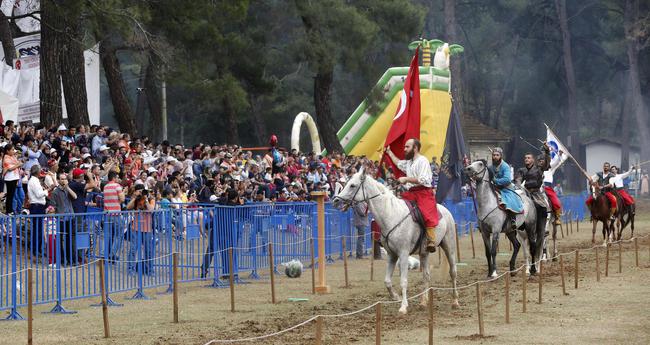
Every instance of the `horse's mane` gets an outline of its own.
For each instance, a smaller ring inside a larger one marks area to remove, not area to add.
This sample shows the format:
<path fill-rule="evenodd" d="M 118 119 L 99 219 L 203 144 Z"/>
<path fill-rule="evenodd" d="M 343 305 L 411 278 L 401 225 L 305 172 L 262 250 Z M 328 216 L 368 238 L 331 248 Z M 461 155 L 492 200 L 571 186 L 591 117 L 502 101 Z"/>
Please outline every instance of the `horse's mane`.
<path fill-rule="evenodd" d="M 382 194 L 387 192 L 392 194 L 392 191 L 387 187 L 384 184 L 380 183 L 370 175 L 366 175 L 366 179 L 369 179 L 373 181 Z"/>

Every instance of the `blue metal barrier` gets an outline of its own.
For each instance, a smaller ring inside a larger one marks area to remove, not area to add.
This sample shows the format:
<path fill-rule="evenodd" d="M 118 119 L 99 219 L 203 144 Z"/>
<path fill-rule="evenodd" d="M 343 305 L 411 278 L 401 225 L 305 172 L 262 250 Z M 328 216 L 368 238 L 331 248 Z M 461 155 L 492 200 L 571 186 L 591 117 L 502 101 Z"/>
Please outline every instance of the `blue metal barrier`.
<path fill-rule="evenodd" d="M 90 212 L 82 214 L 0 216 L 0 310 L 11 310 L 8 319 L 23 319 L 17 309 L 26 305 L 27 267 L 34 270 L 34 304 L 53 304 L 52 313 L 69 313 L 64 304 L 67 300 L 99 296 L 97 260 L 104 259 L 106 263 L 105 278 L 110 305 L 119 305 L 109 297 L 118 292 L 134 291 L 133 299 L 147 299 L 146 289 L 165 287 L 167 292 L 171 292 L 173 267 L 172 254 L 178 252 L 180 281 L 206 281 L 215 287 L 224 287 L 229 273 L 228 248 L 233 248 L 233 272 L 238 283 L 267 276 L 269 268 L 268 245 L 272 244 L 276 266 L 294 259 L 310 262 L 310 239 L 318 247 L 316 207 L 315 203 L 256 203 L 236 207 L 207 204 L 179 204 L 153 211 L 96 212 L 98 208 L 89 208 Z M 326 256 L 329 263 L 355 253 L 359 240 L 365 254 L 373 247 L 369 226 L 360 237 L 352 223 L 352 210 L 343 212 L 326 204 Z M 459 234 L 467 234 L 476 218 L 471 198 L 458 203 L 444 202 L 459 225 Z M 567 215 L 573 220 L 584 219 L 586 209 L 584 204 L 587 194 L 569 195 L 560 197 Z M 344 253 L 342 244 L 343 240 L 347 246 Z"/>

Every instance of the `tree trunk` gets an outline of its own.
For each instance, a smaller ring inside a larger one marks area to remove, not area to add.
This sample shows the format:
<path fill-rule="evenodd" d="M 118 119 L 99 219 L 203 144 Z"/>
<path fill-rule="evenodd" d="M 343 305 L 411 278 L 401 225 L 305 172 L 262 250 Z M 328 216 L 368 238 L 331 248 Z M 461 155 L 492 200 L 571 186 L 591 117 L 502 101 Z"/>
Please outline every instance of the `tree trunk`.
<path fill-rule="evenodd" d="M 53 1 L 43 1 L 41 4 L 41 25 L 40 74 L 39 92 L 40 102 L 40 123 L 47 128 L 61 124 L 63 122 L 61 101 L 61 63 L 60 54 L 62 47 L 61 36 L 58 32 L 63 21 L 60 15 L 58 2 Z"/>
<path fill-rule="evenodd" d="M 254 132 L 256 139 L 256 145 L 262 146 L 266 145 L 269 137 L 267 127 L 265 122 L 260 111 L 260 106 L 255 97 L 251 95 L 249 98 L 249 102 L 251 106 L 251 119 L 250 119 Z"/>
<path fill-rule="evenodd" d="M 146 70 L 145 66 L 141 66 L 141 70 L 139 78 L 137 93 L 135 115 L 136 127 L 138 131 L 141 135 L 149 135 L 151 138 L 150 127 L 145 130 L 146 118 L 146 85 L 145 87 Z"/>
<path fill-rule="evenodd" d="M 84 50 L 82 45 L 81 14 L 79 10 L 81 5 L 76 1 L 69 1 L 66 5 L 67 11 L 65 20 L 66 26 L 65 34 L 61 35 L 63 49 L 62 47 L 60 58 L 61 60 L 61 70 L 64 96 L 68 122 L 71 126 L 86 125 L 90 124 L 88 112 L 87 108 L 88 104 L 85 78 L 85 65 Z"/>
<path fill-rule="evenodd" d="M 100 56 L 104 70 L 116 119 L 121 132 L 128 133 L 132 136 L 137 135 L 133 112 L 130 106 L 120 68 L 120 64 L 115 51 L 108 41 L 104 40 L 100 46 Z"/>
<path fill-rule="evenodd" d="M 626 104 L 630 104 L 630 95 L 629 90 L 626 90 L 623 99 L 623 103 L 621 104 L 620 115 L 620 123 L 621 127 L 620 138 L 629 138 L 631 134 L 630 129 L 630 125 L 631 115 L 629 111 L 626 106 Z M 630 140 L 621 140 L 621 164 L 620 168 L 624 171 L 627 171 L 629 168 Z"/>
<path fill-rule="evenodd" d="M 458 58 L 450 57 L 451 90 L 452 98 L 454 101 L 454 105 L 458 110 L 461 115 L 463 112 L 462 77 L 460 59 Z M 457 26 L 455 14 L 455 0 L 444 0 L 444 10 L 446 39 L 449 44 L 459 44 L 459 38 L 457 32 Z"/>
<path fill-rule="evenodd" d="M 562 39 L 563 64 L 564 64 L 567 92 L 568 112 L 567 110 L 568 122 L 568 129 L 567 148 L 578 162 L 583 166 L 584 163 L 580 147 L 578 112 L 577 109 L 577 91 L 572 56 L 571 37 L 568 24 L 565 0 L 555 0 L 555 2 Z M 572 169 L 572 173 L 569 180 L 571 185 L 575 188 L 582 185 L 583 178 L 578 169 Z"/>
<path fill-rule="evenodd" d="M 229 101 L 229 97 L 225 97 L 222 99 L 225 114 L 226 144 L 239 144 L 241 140 L 239 137 L 238 131 L 237 116 L 235 111 Z"/>
<path fill-rule="evenodd" d="M 145 93 L 150 116 L 149 116 L 151 128 L 151 139 L 155 142 L 162 142 L 162 103 L 160 91 L 160 87 L 158 84 L 157 68 L 155 64 L 155 60 L 151 59 L 148 65 L 145 74 Z"/>
<path fill-rule="evenodd" d="M 332 118 L 331 105 L 331 91 L 333 80 L 333 71 L 329 69 L 327 70 L 319 70 L 314 79 L 314 101 L 316 113 L 316 120 L 319 130 L 319 136 L 323 139 L 323 143 L 326 149 L 331 153 L 335 151 L 342 152 L 344 151 L 337 137 Z"/>
<path fill-rule="evenodd" d="M 629 87 L 631 102 L 629 110 L 635 117 L 641 149 L 641 161 L 645 161 L 650 160 L 650 130 L 648 117 L 643 100 L 640 83 L 638 58 L 640 45 L 638 38 L 633 36 L 631 29 L 638 17 L 638 1 L 630 0 L 626 0 L 625 6 L 624 21 L 626 36 L 627 53 L 629 65 Z"/>
<path fill-rule="evenodd" d="M 13 68 L 13 62 L 16 55 L 16 50 L 14 45 L 12 32 L 10 27 L 8 18 L 4 14 L 1 10 L 0 13 L 0 39 L 2 43 L 2 47 L 4 52 L 5 60 L 7 65 Z"/>

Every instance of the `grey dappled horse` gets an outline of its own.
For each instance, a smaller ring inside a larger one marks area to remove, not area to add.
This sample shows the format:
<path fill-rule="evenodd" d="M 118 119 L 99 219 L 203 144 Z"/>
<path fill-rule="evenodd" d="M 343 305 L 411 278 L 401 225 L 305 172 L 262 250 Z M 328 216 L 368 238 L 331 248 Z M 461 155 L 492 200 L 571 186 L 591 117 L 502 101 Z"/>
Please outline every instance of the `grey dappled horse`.
<path fill-rule="evenodd" d="M 407 295 L 408 259 L 411 252 L 416 249 L 421 233 L 421 226 L 413 220 L 409 209 L 404 200 L 398 198 L 387 188 L 369 176 L 365 175 L 363 169 L 350 178 L 342 191 L 334 199 L 334 205 L 346 209 L 355 203 L 366 202 L 370 211 L 381 228 L 381 241 L 388 254 L 385 282 L 386 287 L 391 297 L 399 302 L 400 298 L 392 286 L 392 277 L 396 264 L 399 258 L 400 278 L 400 283 L 402 290 L 401 305 L 399 312 L 405 314 L 408 306 Z M 458 294 L 456 288 L 456 270 L 455 223 L 451 214 L 443 205 L 438 205 L 438 210 L 441 216 L 440 221 L 436 229 L 436 245 L 443 249 L 449 264 L 449 274 L 451 278 L 453 290 L 453 307 L 458 307 Z M 426 238 L 424 238 L 418 249 L 424 279 L 427 287 L 430 283 L 430 272 L 427 260 L 429 254 L 426 250 Z M 427 294 L 423 294 L 421 301 L 424 306 L 427 302 Z"/>
<path fill-rule="evenodd" d="M 535 273 L 534 256 L 532 258 L 533 265 L 531 267 L 529 236 L 536 236 L 536 211 L 532 200 L 524 194 L 520 194 L 524 205 L 524 212 L 516 216 L 517 229 L 516 233 L 510 230 L 510 224 L 505 224 L 508 220 L 506 212 L 499 207 L 496 190 L 491 182 L 486 161 L 480 160 L 474 162 L 465 168 L 466 173 L 476 184 L 477 215 L 484 243 L 488 265 L 488 277 L 497 277 L 496 257 L 499 237 L 500 232 L 504 232 L 513 244 L 513 253 L 510 260 L 510 268 L 512 272 L 515 268 L 516 257 L 521 243 L 526 261 L 526 273 Z"/>

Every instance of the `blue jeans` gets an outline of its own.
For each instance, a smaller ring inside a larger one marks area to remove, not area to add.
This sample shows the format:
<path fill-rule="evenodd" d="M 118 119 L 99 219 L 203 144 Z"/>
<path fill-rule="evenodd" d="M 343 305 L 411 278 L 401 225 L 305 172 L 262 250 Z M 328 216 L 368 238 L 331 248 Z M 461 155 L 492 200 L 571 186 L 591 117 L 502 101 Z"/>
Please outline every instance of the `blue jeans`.
<path fill-rule="evenodd" d="M 359 258 L 363 257 L 363 250 L 365 235 L 365 231 L 366 227 L 367 226 L 364 225 L 360 226 L 355 226 L 357 233 L 356 253 L 356 257 Z"/>
<path fill-rule="evenodd" d="M 123 229 L 126 225 L 123 218 L 119 215 L 115 215 L 111 214 L 105 216 L 104 227 L 104 242 L 105 240 L 104 254 L 106 259 L 111 260 L 113 259 L 118 260 L 119 258 L 117 255 L 122 245 L 123 239 Z"/>
<path fill-rule="evenodd" d="M 43 223 L 44 219 L 41 215 L 37 217 L 31 218 L 32 222 L 32 229 L 30 241 L 31 252 L 35 258 L 41 255 L 43 251 Z M 45 210 L 46 206 L 41 204 L 30 203 L 30 214 L 36 216 L 45 214 Z"/>
<path fill-rule="evenodd" d="M 131 244 L 128 256 L 128 269 L 134 271 L 138 270 L 138 262 L 135 260 L 142 260 L 141 264 L 142 266 L 142 273 L 146 275 L 153 273 L 153 260 L 152 262 L 154 244 L 153 243 L 153 232 L 130 231 L 130 240 Z"/>

